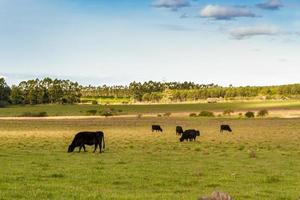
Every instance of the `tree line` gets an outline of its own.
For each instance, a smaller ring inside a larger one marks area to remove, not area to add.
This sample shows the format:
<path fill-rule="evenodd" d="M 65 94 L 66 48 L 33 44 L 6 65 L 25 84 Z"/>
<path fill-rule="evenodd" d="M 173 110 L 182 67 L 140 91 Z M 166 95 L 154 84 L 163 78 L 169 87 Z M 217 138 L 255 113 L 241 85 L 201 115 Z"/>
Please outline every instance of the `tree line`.
<path fill-rule="evenodd" d="M 1 103 L 2 107 L 8 104 L 52 104 L 56 103 L 65 104 L 71 104 L 80 102 L 81 92 L 81 87 L 78 83 L 67 80 L 61 80 L 57 79 L 45 78 L 41 80 L 37 79 L 25 81 L 20 82 L 18 85 L 14 85 L 10 88 L 2 77 L 0 80 L 0 95 Z"/>
<path fill-rule="evenodd" d="M 140 82 L 133 82 L 126 86 L 109 86 L 105 85 L 96 87 L 91 85 L 87 86 L 82 86 L 76 82 L 73 82 L 69 80 L 64 80 L 45 78 L 41 80 L 37 79 L 24 81 L 20 82 L 18 85 L 8 86 L 4 78 L 0 78 L 0 107 L 10 104 L 53 104 L 57 103 L 62 104 L 70 104 L 79 103 L 81 97 L 123 98 L 127 98 L 134 102 L 175 102 L 194 101 L 212 98 L 223 98 L 227 99 L 244 98 L 249 98 L 262 97 L 271 99 L 274 98 L 300 98 L 300 84 L 294 84 L 275 86 L 266 86 L 224 87 L 213 84 L 198 84 L 191 82 L 158 82 L 150 81 L 142 83 Z"/>

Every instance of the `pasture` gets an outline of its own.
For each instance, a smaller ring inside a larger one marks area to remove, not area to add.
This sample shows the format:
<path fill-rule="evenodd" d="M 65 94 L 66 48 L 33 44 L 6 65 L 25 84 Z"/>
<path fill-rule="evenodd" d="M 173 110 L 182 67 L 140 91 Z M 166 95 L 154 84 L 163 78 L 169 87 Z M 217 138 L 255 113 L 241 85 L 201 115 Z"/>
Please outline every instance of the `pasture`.
<path fill-rule="evenodd" d="M 227 109 L 231 109 L 237 112 L 241 111 L 242 112 L 250 110 L 269 109 L 267 110 L 273 111 L 282 110 L 286 111 L 293 110 L 300 110 L 300 101 L 293 100 L 285 101 L 271 101 L 249 101 L 241 102 L 237 101 L 229 102 L 225 102 L 213 104 L 203 103 L 199 103 L 161 104 L 144 104 L 122 105 L 81 105 L 83 104 L 67 105 L 54 104 L 40 105 L 8 106 L 8 107 L 0 109 L 0 117 L 18 117 L 28 112 L 33 113 L 46 112 L 48 116 L 83 116 L 88 114 L 87 112 L 90 110 L 102 111 L 108 108 L 117 111 L 117 115 L 127 115 L 146 114 L 171 113 L 183 113 L 200 112 L 206 110 L 216 112 L 222 112 Z"/>
<path fill-rule="evenodd" d="M 128 199 L 196 199 L 200 196 L 207 195 L 214 191 L 225 191 L 238 200 L 296 200 L 300 195 L 299 189 L 300 185 L 300 119 L 258 119 L 184 118 L 154 118 L 150 117 L 134 118 L 120 118 L 94 119 L 63 119 L 59 120 L 39 119 L 0 120 L 0 199 Z M 67 147 L 71 142 L 75 133 L 84 130 L 104 130 L 106 147 L 103 154 L 92 153 L 93 147 L 88 147 L 86 153 L 67 153 Z M 201 131 L 201 135 L 196 142 L 179 142 L 179 138 L 175 134 L 175 125 L 181 125 L 185 128 L 196 128 Z M 224 122 L 230 124 L 234 130 L 233 134 L 219 134 L 219 125 Z M 160 124 L 164 130 L 163 134 L 151 132 L 150 128 L 151 124 Z"/>

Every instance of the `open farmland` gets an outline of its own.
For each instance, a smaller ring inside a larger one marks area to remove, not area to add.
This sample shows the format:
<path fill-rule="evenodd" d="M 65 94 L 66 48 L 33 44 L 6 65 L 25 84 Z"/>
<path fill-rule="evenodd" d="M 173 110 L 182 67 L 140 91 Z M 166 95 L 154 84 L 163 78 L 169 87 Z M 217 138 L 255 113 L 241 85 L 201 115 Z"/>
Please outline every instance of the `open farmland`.
<path fill-rule="evenodd" d="M 119 115 L 153 114 L 164 113 L 170 112 L 171 113 L 184 113 L 199 112 L 205 110 L 216 112 L 222 112 L 227 109 L 231 109 L 237 112 L 238 111 L 244 112 L 245 111 L 252 110 L 267 109 L 273 111 L 284 110 L 285 112 L 291 110 L 300 110 L 300 101 L 294 101 L 267 101 L 231 102 L 215 103 L 217 104 L 199 103 L 190 104 L 185 103 L 179 104 L 148 104 L 120 105 L 110 105 L 106 106 L 102 105 L 82 105 L 78 104 L 72 105 L 62 105 L 58 104 L 46 105 L 39 105 L 9 106 L 5 108 L 0 108 L 0 117 L 14 117 L 21 116 L 25 113 L 29 112 L 33 113 L 46 112 L 50 116 L 83 116 L 87 115 L 87 111 L 92 110 L 100 111 L 107 109 L 105 108 L 113 109 L 117 111 L 122 111 L 117 113 Z"/>
<path fill-rule="evenodd" d="M 200 196 L 209 194 L 213 191 L 225 191 L 239 200 L 247 200 L 251 199 L 260 200 L 293 200 L 299 198 L 300 178 L 300 119 L 234 119 L 166 118 L 124 118 L 51 120 L 42 119 L 30 120 L 0 120 L 0 199 L 173 199 L 196 199 Z M 81 130 L 103 130 L 105 135 L 106 148 L 103 154 L 92 153 L 92 147 L 88 147 L 88 153 L 66 153 L 67 148 L 75 133 Z M 196 142 L 188 142 L 180 143 L 175 133 L 175 125 L 181 125 L 185 128 L 196 128 L 201 131 L 201 135 Z M 224 122 L 230 124 L 234 130 L 233 134 L 219 135 L 218 130 L 219 125 Z M 150 124 L 159 124 L 165 129 L 164 134 L 150 132 Z"/>

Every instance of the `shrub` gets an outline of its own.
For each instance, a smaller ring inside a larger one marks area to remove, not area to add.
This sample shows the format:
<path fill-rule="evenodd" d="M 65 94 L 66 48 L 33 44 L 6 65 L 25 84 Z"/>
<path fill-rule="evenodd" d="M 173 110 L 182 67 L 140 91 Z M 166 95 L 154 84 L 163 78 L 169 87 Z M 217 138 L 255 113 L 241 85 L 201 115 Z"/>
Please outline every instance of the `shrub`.
<path fill-rule="evenodd" d="M 65 175 L 58 173 L 54 173 L 56 174 L 53 174 L 49 177 L 56 178 L 63 178 L 64 176 Z"/>
<path fill-rule="evenodd" d="M 266 179 L 266 183 L 270 183 L 269 184 L 273 183 L 277 183 L 281 181 L 280 177 L 276 175 L 271 175 L 273 176 L 267 176 Z"/>
<path fill-rule="evenodd" d="M 163 116 L 166 117 L 170 117 L 171 115 L 171 113 L 169 112 L 166 113 L 165 112 Z"/>
<path fill-rule="evenodd" d="M 252 150 L 247 152 L 250 154 L 249 155 L 249 158 L 257 158 L 256 152 Z"/>
<path fill-rule="evenodd" d="M 25 112 L 20 115 L 22 117 L 44 117 L 48 116 L 47 112 L 43 112 L 45 111 L 36 113 L 29 112 Z"/>
<path fill-rule="evenodd" d="M 97 114 L 97 110 L 89 110 L 85 112 L 89 115 L 96 115 Z"/>
<path fill-rule="evenodd" d="M 257 114 L 258 117 L 264 117 L 268 115 L 269 114 L 268 110 L 263 109 L 265 110 L 260 110 Z"/>
<path fill-rule="evenodd" d="M 197 117 L 197 114 L 195 113 L 190 113 L 189 116 L 192 117 Z"/>
<path fill-rule="evenodd" d="M 162 117 L 162 115 L 160 114 L 158 114 L 157 117 Z"/>
<path fill-rule="evenodd" d="M 233 113 L 235 112 L 231 109 L 227 109 L 223 111 L 223 115 L 228 115 L 229 116 Z"/>
<path fill-rule="evenodd" d="M 250 118 L 254 118 L 255 116 L 254 112 L 249 111 L 245 113 L 245 117 Z"/>
<path fill-rule="evenodd" d="M 103 116 L 107 117 L 115 115 L 110 111 L 100 111 L 100 115 Z"/>
<path fill-rule="evenodd" d="M 97 100 L 93 100 L 92 103 L 92 105 L 98 105 L 98 101 Z"/>
<path fill-rule="evenodd" d="M 86 99 L 79 101 L 83 104 L 86 104 L 90 102 L 89 100 L 84 100 Z"/>
<path fill-rule="evenodd" d="M 118 112 L 113 108 L 106 107 L 104 110 L 100 111 L 99 112 L 100 115 L 103 116 L 108 117 L 109 116 L 113 116 L 118 114 Z"/>
<path fill-rule="evenodd" d="M 209 111 L 201 111 L 198 116 L 203 117 L 214 117 L 214 113 Z"/>
<path fill-rule="evenodd" d="M 7 106 L 9 104 L 5 101 L 0 100 L 0 108 L 3 108 Z"/>
<path fill-rule="evenodd" d="M 142 118 L 143 115 L 142 114 L 138 114 L 137 117 L 138 118 Z"/>

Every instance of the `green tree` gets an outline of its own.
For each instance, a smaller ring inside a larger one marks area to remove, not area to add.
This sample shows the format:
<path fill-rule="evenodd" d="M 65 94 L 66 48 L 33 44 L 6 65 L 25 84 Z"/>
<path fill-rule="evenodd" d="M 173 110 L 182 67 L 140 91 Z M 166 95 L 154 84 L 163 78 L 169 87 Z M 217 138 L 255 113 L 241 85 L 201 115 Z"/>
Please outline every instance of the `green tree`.
<path fill-rule="evenodd" d="M 10 97 L 11 90 L 10 88 L 7 84 L 4 78 L 0 78 L 0 107 L 5 107 L 8 103 L 9 105 Z"/>

